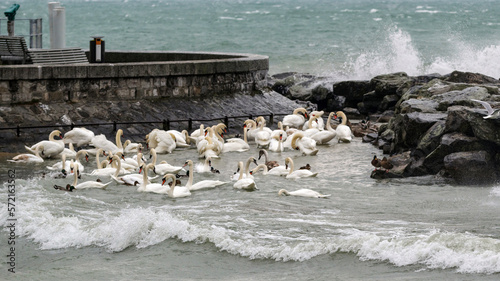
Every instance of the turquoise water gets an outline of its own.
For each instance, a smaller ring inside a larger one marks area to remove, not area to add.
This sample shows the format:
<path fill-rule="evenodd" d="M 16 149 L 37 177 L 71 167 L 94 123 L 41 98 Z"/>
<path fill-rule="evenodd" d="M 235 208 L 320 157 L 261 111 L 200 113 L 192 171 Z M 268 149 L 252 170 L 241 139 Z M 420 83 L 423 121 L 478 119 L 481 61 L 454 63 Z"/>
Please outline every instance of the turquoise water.
<path fill-rule="evenodd" d="M 372 181 L 370 160 L 381 151 L 356 139 L 352 144 L 340 144 L 335 141 L 321 148 L 317 156 L 302 156 L 295 150 L 269 156 L 282 164 L 288 155 L 299 165 L 309 163 L 318 174 L 318 178 L 293 181 L 262 175 L 257 176 L 258 192 L 242 192 L 233 190 L 231 182 L 215 190 L 193 192 L 192 197 L 174 200 L 162 195 L 138 193 L 136 188 L 112 184 L 105 190 L 89 190 L 67 193 L 54 190 L 53 184 L 62 185 L 72 180 L 39 177 L 54 160 L 38 165 L 15 165 L 7 163 L 3 155 L 0 161 L 0 225 L 9 226 L 7 176 L 15 169 L 16 275 L 7 275 L 10 231 L 6 229 L 0 234 L 0 271 L 4 277 L 20 280 L 203 280 L 498 280 L 500 272 L 500 186 L 477 187 L 455 186 L 431 177 Z M 271 74 L 287 71 L 307 72 L 339 79 L 368 79 L 378 74 L 400 71 L 413 75 L 437 72 L 445 75 L 455 69 L 500 76 L 499 9 L 496 1 L 359 1 L 293 0 L 162 1 L 70 0 L 61 3 L 66 8 L 67 46 L 87 47 L 91 35 L 103 35 L 108 50 L 151 50 L 218 51 L 269 55 Z M 236 170 L 236 163 L 259 154 L 254 143 L 246 153 L 228 153 L 212 163 L 222 174 L 195 175 L 195 181 L 206 179 L 227 180 Z M 44 17 L 44 43 L 48 47 L 47 2 L 22 0 L 18 16 L 25 18 Z M 284 187 L 290 190 L 308 187 L 333 196 L 328 199 L 278 197 L 278 190 Z M 158 159 L 181 166 L 187 158 L 200 161 L 195 149 L 182 149 Z M 85 165 L 88 171 L 95 167 L 91 158 Z M 1 2 L 2 11 L 12 3 Z M 23 32 L 20 21 L 15 32 Z M 83 180 L 96 179 L 86 174 Z"/>
<path fill-rule="evenodd" d="M 242 53 L 255 53 L 270 56 L 270 74 L 290 71 L 307 72 L 319 75 L 327 75 L 339 80 L 348 79 L 369 79 L 376 75 L 392 72 L 404 71 L 411 75 L 435 73 L 446 74 L 454 70 L 477 72 L 499 78 L 500 74 L 500 8 L 497 1 L 437 0 L 416 1 L 404 0 L 229 0 L 222 1 L 182 0 L 123 0 L 97 0 L 89 1 L 69 0 L 60 2 L 66 10 L 66 45 L 88 48 L 90 36 L 98 35 L 103 36 L 108 50 L 169 50 L 192 51 L 218 51 Z M 44 46 L 49 48 L 49 37 L 47 1 L 24 1 L 18 1 L 21 6 L 17 16 L 25 18 L 43 17 L 44 21 Z M 11 3 L 0 3 L 0 10 L 6 8 Z M 6 33 L 4 24 L 0 32 Z"/>

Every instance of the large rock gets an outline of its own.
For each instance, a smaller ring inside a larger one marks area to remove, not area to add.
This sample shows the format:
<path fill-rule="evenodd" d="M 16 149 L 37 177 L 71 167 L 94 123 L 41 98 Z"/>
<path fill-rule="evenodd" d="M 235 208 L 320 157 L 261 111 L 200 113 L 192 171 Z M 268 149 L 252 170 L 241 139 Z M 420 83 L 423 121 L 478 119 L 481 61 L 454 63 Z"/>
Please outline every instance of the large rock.
<path fill-rule="evenodd" d="M 494 78 L 479 73 L 463 72 L 457 71 L 453 71 L 453 72 L 446 76 L 444 80 L 447 81 L 457 83 L 465 83 L 486 84 L 496 84 L 500 83 L 500 81 Z"/>
<path fill-rule="evenodd" d="M 447 155 L 444 159 L 445 172 L 459 184 L 470 185 L 485 185 L 494 184 L 497 179 L 497 173 L 493 159 L 487 151 L 471 151 L 469 152 L 458 152 Z"/>
<path fill-rule="evenodd" d="M 336 96 L 341 96 L 345 97 L 344 105 L 347 107 L 357 107 L 358 103 L 362 102 L 364 94 L 369 93 L 367 92 L 373 91 L 373 87 L 370 81 L 345 81 L 341 82 L 333 83 L 333 94 Z"/>
<path fill-rule="evenodd" d="M 435 174 L 444 168 L 444 157 L 452 153 L 458 152 L 473 151 L 478 151 L 483 150 L 487 151 L 491 153 L 493 148 L 486 142 L 480 140 L 474 137 L 467 136 L 463 134 L 456 132 L 451 133 L 443 135 L 439 144 L 432 152 L 428 153 L 424 160 L 423 165 L 431 174 Z"/>
<path fill-rule="evenodd" d="M 375 77 L 370 80 L 372 87 L 378 96 L 395 95 L 401 96 L 405 92 L 413 85 L 413 79 L 403 72 L 381 75 Z"/>
<path fill-rule="evenodd" d="M 483 87 L 476 86 L 474 87 L 470 87 L 460 91 L 451 91 L 444 93 L 432 96 L 430 99 L 439 103 L 437 109 L 441 111 L 446 111 L 448 107 L 456 105 L 471 105 L 471 99 L 475 99 L 482 100 L 488 98 L 490 95 L 487 89 Z"/>
<path fill-rule="evenodd" d="M 417 146 L 421 138 L 429 128 L 431 128 L 436 122 L 445 120 L 447 114 L 441 113 L 426 113 L 415 112 L 403 115 L 403 120 L 402 125 L 398 128 L 392 128 L 395 132 L 395 136 L 402 136 L 397 140 L 401 143 L 396 143 L 396 146 L 400 147 L 413 148 Z"/>

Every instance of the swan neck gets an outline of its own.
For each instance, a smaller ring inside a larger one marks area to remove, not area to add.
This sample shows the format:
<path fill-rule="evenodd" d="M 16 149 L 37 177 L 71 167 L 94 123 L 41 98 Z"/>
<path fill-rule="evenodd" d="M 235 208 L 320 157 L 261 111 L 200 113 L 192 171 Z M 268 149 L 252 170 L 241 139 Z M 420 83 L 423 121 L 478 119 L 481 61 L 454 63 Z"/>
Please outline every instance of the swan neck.
<path fill-rule="evenodd" d="M 189 163 L 189 173 L 188 184 L 187 182 L 186 186 L 192 186 L 194 177 L 193 166 L 193 164 L 191 160 Z M 171 189 L 173 190 L 173 186 Z"/>
<path fill-rule="evenodd" d="M 118 131 L 117 131 L 115 140 L 116 142 L 116 144 L 119 149 L 123 149 L 122 143 L 121 140 L 121 136 L 122 134 L 120 130 Z"/>
<path fill-rule="evenodd" d="M 57 131 L 52 131 L 49 135 L 49 141 L 55 141 L 55 138 L 54 138 L 57 133 Z"/>
<path fill-rule="evenodd" d="M 243 168 L 243 164 L 244 163 L 240 162 L 238 164 L 240 171 L 239 177 L 238 180 L 244 179 L 243 178 L 244 171 Z"/>
<path fill-rule="evenodd" d="M 96 154 L 96 159 L 97 169 L 102 169 L 102 166 L 100 162 L 99 155 L 101 152 L 101 150 L 98 150 Z"/>
<path fill-rule="evenodd" d="M 75 187 L 77 186 L 78 174 L 78 169 L 77 167 L 74 171 L 74 177 L 73 186 Z"/>
<path fill-rule="evenodd" d="M 153 158 L 151 164 L 152 162 L 155 166 L 156 164 L 157 158 L 157 154 L 154 148 L 153 150 L 152 148 L 151 153 Z"/>
<path fill-rule="evenodd" d="M 291 174 L 294 170 L 294 164 L 293 159 L 292 161 L 290 157 L 289 162 L 288 164 L 290 168 L 289 174 Z"/>
<path fill-rule="evenodd" d="M 328 116 L 326 127 L 328 131 L 334 130 L 333 129 L 333 127 L 332 129 L 330 122 L 331 124 L 331 120 L 333 113 L 330 113 Z"/>
<path fill-rule="evenodd" d="M 342 120 L 341 124 L 343 125 L 346 125 L 347 123 L 347 119 L 346 115 L 342 112 L 341 111 L 337 112 L 337 116 L 338 114 L 341 118 L 342 116 Z"/>
<path fill-rule="evenodd" d="M 118 156 L 112 156 L 114 157 L 112 158 L 115 159 L 115 157 L 116 157 L 116 166 L 117 164 L 116 170 L 114 176 L 117 177 L 118 177 L 119 174 L 121 170 L 121 161 Z"/>
<path fill-rule="evenodd" d="M 148 170 L 149 168 L 147 164 L 144 168 L 143 175 L 143 181 L 141 186 L 141 190 L 144 191 L 146 188 L 148 177 Z"/>

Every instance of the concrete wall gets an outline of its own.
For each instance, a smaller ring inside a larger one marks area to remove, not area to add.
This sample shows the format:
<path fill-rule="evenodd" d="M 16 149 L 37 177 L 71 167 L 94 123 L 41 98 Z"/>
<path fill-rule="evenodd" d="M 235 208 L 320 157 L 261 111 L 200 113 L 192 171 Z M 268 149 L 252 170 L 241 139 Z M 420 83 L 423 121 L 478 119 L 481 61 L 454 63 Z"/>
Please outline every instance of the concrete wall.
<path fill-rule="evenodd" d="M 24 104 L 38 102 L 54 102 L 94 100 L 128 100 L 151 99 L 174 97 L 199 97 L 217 94 L 250 93 L 266 85 L 266 77 L 269 66 L 268 57 L 259 55 L 212 53 L 146 52 L 126 52 L 112 51 L 105 54 L 105 63 L 82 65 L 53 65 L 49 66 L 29 65 L 0 65 L 0 105 L 7 105 Z"/>

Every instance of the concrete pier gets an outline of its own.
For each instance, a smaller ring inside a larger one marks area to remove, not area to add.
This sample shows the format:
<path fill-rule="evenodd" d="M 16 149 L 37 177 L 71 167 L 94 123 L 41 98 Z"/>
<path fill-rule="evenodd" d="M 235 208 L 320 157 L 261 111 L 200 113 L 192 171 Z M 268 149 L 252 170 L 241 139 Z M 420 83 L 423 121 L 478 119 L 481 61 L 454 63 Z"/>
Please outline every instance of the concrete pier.
<path fill-rule="evenodd" d="M 106 53 L 106 62 L 102 63 L 46 66 L 32 65 L 0 65 L 0 105 L 10 105 L 40 102 L 53 102 L 89 100 L 136 100 L 175 97 L 206 97 L 213 94 L 251 93 L 266 84 L 266 77 L 269 67 L 268 56 L 245 54 L 211 53 L 167 52 L 154 51 L 150 52 L 111 51 Z"/>

